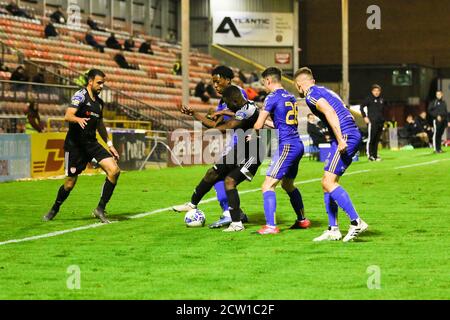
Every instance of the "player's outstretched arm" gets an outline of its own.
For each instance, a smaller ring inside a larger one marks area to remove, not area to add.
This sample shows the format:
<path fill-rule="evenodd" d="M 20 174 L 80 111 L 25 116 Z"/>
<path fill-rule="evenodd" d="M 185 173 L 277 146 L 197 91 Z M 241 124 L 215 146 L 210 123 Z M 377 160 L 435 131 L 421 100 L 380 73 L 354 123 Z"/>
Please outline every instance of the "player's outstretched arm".
<path fill-rule="evenodd" d="M 347 144 L 342 134 L 340 126 L 339 119 L 335 111 L 324 98 L 320 98 L 317 102 L 316 106 L 318 110 L 324 114 L 337 140 L 338 144 L 338 148 L 339 152 L 344 152 L 347 148 Z"/>
<path fill-rule="evenodd" d="M 81 118 L 76 116 L 75 113 L 77 112 L 77 108 L 69 107 L 66 112 L 65 117 L 65 121 L 76 123 L 77 123 L 82 127 L 80 128 L 84 129 L 90 119 L 88 118 Z"/>
<path fill-rule="evenodd" d="M 221 125 L 216 127 L 215 129 L 217 129 L 221 131 L 222 133 L 226 133 L 226 130 L 232 129 L 236 129 L 241 127 L 242 125 L 242 121 L 240 120 L 232 119 L 228 121 Z"/>
<path fill-rule="evenodd" d="M 209 119 L 204 115 L 194 111 L 191 107 L 187 106 L 182 106 L 180 109 L 180 111 L 184 114 L 192 116 L 197 120 L 201 122 L 202 122 L 203 125 L 209 128 L 213 128 L 216 126 L 216 122 L 210 119 Z"/>
<path fill-rule="evenodd" d="M 113 145 L 112 140 L 111 142 L 108 138 L 108 134 L 103 119 L 101 119 L 98 121 L 97 128 L 99 134 L 103 140 L 107 145 L 110 152 L 111 152 L 115 159 L 119 160 L 119 155 L 117 151 Z"/>

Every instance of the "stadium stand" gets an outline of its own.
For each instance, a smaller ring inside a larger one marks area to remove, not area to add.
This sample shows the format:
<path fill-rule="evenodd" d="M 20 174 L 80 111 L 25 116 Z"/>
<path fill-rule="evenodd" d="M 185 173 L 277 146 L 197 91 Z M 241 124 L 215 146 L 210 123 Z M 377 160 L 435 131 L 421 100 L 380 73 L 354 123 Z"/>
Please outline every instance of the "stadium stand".
<path fill-rule="evenodd" d="M 75 76 L 83 73 L 87 70 L 94 67 L 102 69 L 107 75 L 107 85 L 110 89 L 115 90 L 128 97 L 121 99 L 121 104 L 131 104 L 136 111 L 149 117 L 167 117 L 162 120 L 169 129 L 180 126 L 173 117 L 186 121 L 190 119 L 176 110 L 181 103 L 181 76 L 173 75 L 171 70 L 176 58 L 180 51 L 179 46 L 164 41 L 158 38 L 145 36 L 135 37 L 137 48 L 149 38 L 152 42 L 152 49 L 155 55 L 150 55 L 137 52 L 123 52 L 128 62 L 139 66 L 139 70 L 123 69 L 119 68 L 113 59 L 116 50 L 106 48 L 104 53 L 99 52 L 84 42 L 85 35 L 89 27 L 74 28 L 64 25 L 54 23 L 60 37 L 45 40 L 44 29 L 49 18 L 36 19 L 32 20 L 8 15 L 0 14 L 0 40 L 10 52 L 4 55 L 4 64 L 12 71 L 19 65 L 20 56 L 17 52 L 21 53 L 25 59 L 44 66 L 48 63 L 60 65 L 59 71 L 60 75 L 73 81 Z M 192 51 L 190 58 L 190 90 L 194 89 L 196 84 L 201 78 L 208 77 L 213 67 L 218 61 L 203 53 Z M 203 103 L 200 98 L 192 96 L 189 104 L 196 109 L 206 111 L 218 104 L 218 99 L 211 99 L 208 104 Z M 56 104 L 47 104 L 42 111 L 42 115 L 62 115 L 64 111 L 64 106 Z M 90 30 L 98 43 L 104 44 L 110 33 L 106 32 Z M 12 110 L 19 110 L 13 102 L 2 102 L 0 113 L 7 114 Z M 10 72 L 1 71 L 0 80 L 8 80 L 11 76 Z M 121 43 L 130 36 L 123 33 L 115 33 Z M 132 104 L 133 100 L 139 100 L 139 104 Z M 160 108 L 164 113 L 158 112 Z"/>

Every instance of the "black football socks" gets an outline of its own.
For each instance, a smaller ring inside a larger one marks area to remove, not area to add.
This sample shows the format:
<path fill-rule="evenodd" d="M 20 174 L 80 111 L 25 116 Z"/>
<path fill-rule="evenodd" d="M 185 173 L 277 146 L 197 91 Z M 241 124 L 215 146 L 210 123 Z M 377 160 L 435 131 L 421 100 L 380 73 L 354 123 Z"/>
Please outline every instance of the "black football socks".
<path fill-rule="evenodd" d="M 57 194 L 57 198 L 52 208 L 55 212 L 58 212 L 63 202 L 67 199 L 70 194 L 71 190 L 65 190 L 64 186 L 65 185 L 61 186 Z"/>
<path fill-rule="evenodd" d="M 227 196 L 229 205 L 229 209 L 231 217 L 233 222 L 240 222 L 241 220 L 240 200 L 239 195 L 237 189 L 232 189 L 226 191 Z"/>
<path fill-rule="evenodd" d="M 215 183 L 209 183 L 202 179 L 201 181 L 195 189 L 193 194 L 192 195 L 191 199 L 191 203 L 197 206 L 198 204 L 204 196 L 205 194 L 209 192 Z"/>
<path fill-rule="evenodd" d="M 113 193 L 116 186 L 116 184 L 113 184 L 107 177 L 104 184 L 100 201 L 98 205 L 98 208 L 105 210 L 105 208 L 107 204 L 111 198 Z"/>

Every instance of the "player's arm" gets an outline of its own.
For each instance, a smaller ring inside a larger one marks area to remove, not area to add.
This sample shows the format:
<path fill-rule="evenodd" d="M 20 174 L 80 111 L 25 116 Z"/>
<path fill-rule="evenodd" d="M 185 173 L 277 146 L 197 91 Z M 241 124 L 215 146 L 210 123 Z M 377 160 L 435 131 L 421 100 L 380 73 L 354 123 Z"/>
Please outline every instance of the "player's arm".
<path fill-rule="evenodd" d="M 317 110 L 318 110 L 324 114 L 337 140 L 338 144 L 338 148 L 339 152 L 344 152 L 347 148 L 347 144 L 343 137 L 340 126 L 339 119 L 335 111 L 331 106 L 324 98 L 320 98 L 317 102 L 316 106 Z"/>
<path fill-rule="evenodd" d="M 182 106 L 180 110 L 183 114 L 189 115 L 194 117 L 197 121 L 199 121 L 205 126 L 209 128 L 213 128 L 216 127 L 216 121 L 210 119 L 205 115 L 202 114 L 198 112 L 195 112 L 191 107 L 187 106 Z"/>
<path fill-rule="evenodd" d="M 72 107 L 68 107 L 65 114 L 65 121 L 74 123 L 78 123 L 82 129 L 84 129 L 90 119 L 88 118 L 81 118 L 76 116 L 77 108 Z"/>
<path fill-rule="evenodd" d="M 119 155 L 117 151 L 113 145 L 112 141 L 108 139 L 108 135 L 106 127 L 102 118 L 98 121 L 97 128 L 97 130 L 102 139 L 107 145 L 109 150 L 112 154 L 117 160 L 119 159 Z"/>
<path fill-rule="evenodd" d="M 232 129 L 236 129 L 241 127 L 242 125 L 242 120 L 232 119 L 231 120 L 227 121 L 219 126 L 218 126 L 214 129 L 217 129 L 221 131 L 222 133 L 226 133 L 226 130 Z"/>
<path fill-rule="evenodd" d="M 265 126 L 270 127 L 268 128 L 274 129 L 275 127 L 274 123 L 272 119 L 268 118 L 267 120 L 266 118 L 265 125 Z"/>
<path fill-rule="evenodd" d="M 260 112 L 258 118 L 255 124 L 254 125 L 254 129 L 258 131 L 259 130 L 263 128 L 266 123 L 267 120 L 270 114 L 268 111 L 263 110 L 261 111 Z"/>

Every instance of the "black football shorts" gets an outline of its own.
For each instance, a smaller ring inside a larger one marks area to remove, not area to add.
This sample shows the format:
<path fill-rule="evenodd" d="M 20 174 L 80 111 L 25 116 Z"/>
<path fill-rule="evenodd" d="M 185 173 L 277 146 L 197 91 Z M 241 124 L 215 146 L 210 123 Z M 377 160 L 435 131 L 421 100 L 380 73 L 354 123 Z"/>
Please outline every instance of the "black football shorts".
<path fill-rule="evenodd" d="M 112 156 L 104 147 L 97 142 L 93 142 L 82 146 L 74 146 L 69 149 L 65 149 L 65 175 L 69 177 L 73 177 L 77 176 L 82 173 L 85 169 L 88 163 L 95 159 L 98 163 L 107 158 L 111 158 Z"/>

